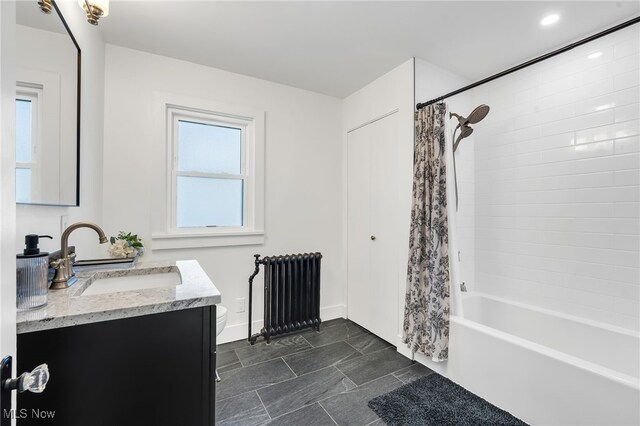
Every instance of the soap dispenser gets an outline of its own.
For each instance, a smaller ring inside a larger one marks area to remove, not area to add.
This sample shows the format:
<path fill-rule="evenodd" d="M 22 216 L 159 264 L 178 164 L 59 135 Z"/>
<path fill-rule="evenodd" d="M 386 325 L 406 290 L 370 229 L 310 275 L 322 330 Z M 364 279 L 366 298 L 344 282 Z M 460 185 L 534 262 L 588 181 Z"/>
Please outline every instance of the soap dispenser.
<path fill-rule="evenodd" d="M 17 254 L 16 287 L 17 293 L 16 298 L 17 310 L 27 310 L 46 305 L 47 301 L 48 285 L 48 252 L 40 252 L 39 246 L 39 238 L 47 238 L 52 239 L 52 237 L 47 235 L 42 235 L 30 234 L 25 236 L 25 248 L 22 254 Z"/>

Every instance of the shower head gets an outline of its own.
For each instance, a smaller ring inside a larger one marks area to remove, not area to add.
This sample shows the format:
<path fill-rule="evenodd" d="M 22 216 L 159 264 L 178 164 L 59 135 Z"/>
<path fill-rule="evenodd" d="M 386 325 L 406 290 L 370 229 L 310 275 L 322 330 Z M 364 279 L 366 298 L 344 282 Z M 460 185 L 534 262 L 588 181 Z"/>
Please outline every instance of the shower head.
<path fill-rule="evenodd" d="M 463 117 L 458 114 L 454 113 L 450 113 L 450 119 L 454 116 L 458 119 L 458 124 L 455 130 L 456 130 L 460 129 L 461 133 L 455 141 L 453 148 L 454 152 L 456 151 L 459 144 L 461 140 L 467 137 L 472 134 L 473 130 L 468 124 L 475 124 L 479 122 L 486 117 L 490 109 L 488 105 L 482 104 L 474 109 L 469 115 L 468 117 Z M 455 137 L 455 131 L 454 132 L 454 139 Z"/>
<path fill-rule="evenodd" d="M 461 132 L 459 136 L 462 139 L 467 137 L 471 135 L 472 134 L 474 129 L 467 125 L 461 127 Z"/>
<path fill-rule="evenodd" d="M 468 123 L 471 124 L 475 124 L 479 122 L 486 117 L 490 109 L 488 105 L 482 104 L 474 109 L 469 115 L 467 119 Z"/>
<path fill-rule="evenodd" d="M 462 126 L 458 126 L 456 129 L 456 131 L 458 127 L 460 128 L 460 133 L 455 141 L 453 147 L 453 151 L 455 152 L 456 151 L 461 140 L 469 136 L 473 133 L 474 129 L 466 124 Z M 454 130 L 454 134 L 455 136 L 455 132 Z"/>
<path fill-rule="evenodd" d="M 482 104 L 474 109 L 466 118 L 454 113 L 450 113 L 450 118 L 455 116 L 458 120 L 458 124 L 455 129 L 453 135 L 454 142 L 453 145 L 453 163 L 454 181 L 455 189 L 456 211 L 458 210 L 458 197 L 457 178 L 455 157 L 455 153 L 461 141 L 473 133 L 473 128 L 470 127 L 470 124 L 476 124 L 486 117 L 490 110 L 489 106 Z M 456 133 L 458 129 L 460 129 L 460 133 L 456 139 Z"/>
<path fill-rule="evenodd" d="M 486 117 L 490 109 L 488 105 L 482 104 L 474 109 L 469 115 L 468 117 L 463 117 L 458 114 L 454 113 L 450 113 L 450 119 L 454 116 L 458 119 L 459 122 L 458 127 L 463 127 L 469 124 L 475 124 L 479 122 Z"/>

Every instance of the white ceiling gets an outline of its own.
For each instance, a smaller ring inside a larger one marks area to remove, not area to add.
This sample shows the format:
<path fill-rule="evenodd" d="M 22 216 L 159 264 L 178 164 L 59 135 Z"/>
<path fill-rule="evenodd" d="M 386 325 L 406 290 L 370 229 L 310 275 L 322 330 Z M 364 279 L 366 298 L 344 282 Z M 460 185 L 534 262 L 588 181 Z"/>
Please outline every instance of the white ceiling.
<path fill-rule="evenodd" d="M 99 25 L 106 42 L 219 68 L 342 98 L 352 93 L 411 57 L 418 57 L 472 80 L 480 79 L 640 14 L 640 2 L 636 1 L 425 1 L 421 2 L 387 1 L 295 1 L 283 2 L 261 1 L 138 1 L 112 0 L 109 14 Z M 548 13 L 560 13 L 561 21 L 550 27 L 540 27 L 539 20 Z"/>

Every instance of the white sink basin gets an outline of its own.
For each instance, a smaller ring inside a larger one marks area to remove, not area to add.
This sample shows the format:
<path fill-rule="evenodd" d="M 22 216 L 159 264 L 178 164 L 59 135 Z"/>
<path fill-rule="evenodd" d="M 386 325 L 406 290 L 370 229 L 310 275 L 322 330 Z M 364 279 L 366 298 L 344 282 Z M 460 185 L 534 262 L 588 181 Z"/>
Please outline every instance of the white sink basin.
<path fill-rule="evenodd" d="M 120 292 L 141 290 L 159 288 L 170 288 L 182 284 L 180 274 L 176 271 L 171 272 L 146 274 L 147 275 L 127 275 L 119 277 L 99 278 L 94 281 L 82 292 L 81 296 L 87 296 L 111 293 Z"/>

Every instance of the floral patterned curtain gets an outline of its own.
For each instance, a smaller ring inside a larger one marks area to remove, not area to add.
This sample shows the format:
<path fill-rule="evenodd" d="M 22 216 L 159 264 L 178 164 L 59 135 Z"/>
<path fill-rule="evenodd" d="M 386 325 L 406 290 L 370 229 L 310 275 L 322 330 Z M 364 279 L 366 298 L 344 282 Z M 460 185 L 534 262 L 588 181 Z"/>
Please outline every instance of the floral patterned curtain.
<path fill-rule="evenodd" d="M 445 361 L 448 357 L 449 323 L 449 269 L 445 145 L 444 121 L 446 112 L 446 104 L 441 103 L 425 107 L 417 112 L 415 118 L 416 131 L 414 153 L 414 173 L 409 255 L 404 320 L 403 342 L 414 352 L 424 353 L 435 361 Z"/>

